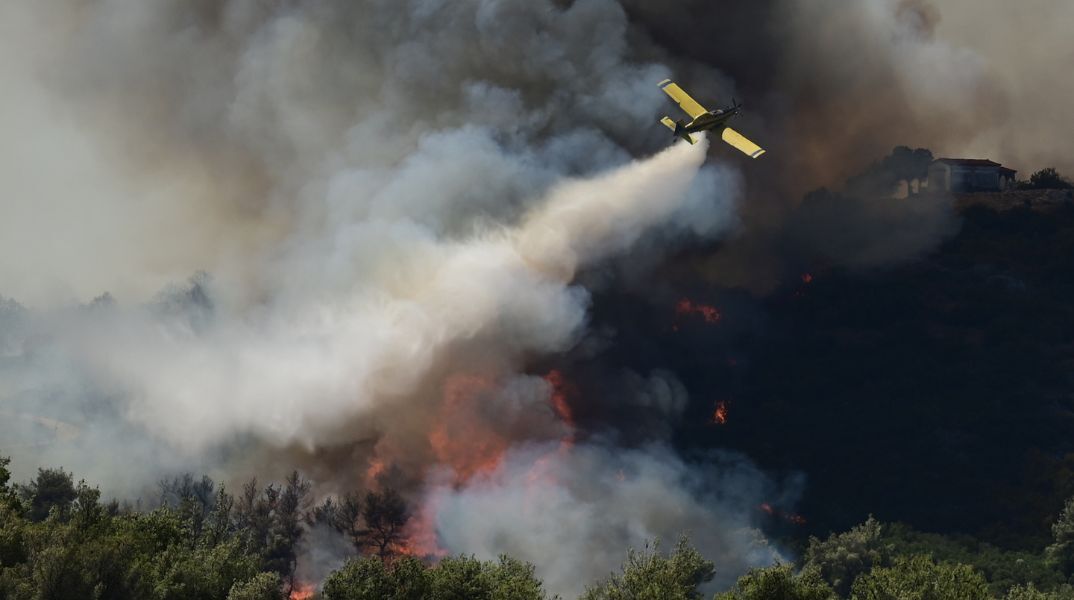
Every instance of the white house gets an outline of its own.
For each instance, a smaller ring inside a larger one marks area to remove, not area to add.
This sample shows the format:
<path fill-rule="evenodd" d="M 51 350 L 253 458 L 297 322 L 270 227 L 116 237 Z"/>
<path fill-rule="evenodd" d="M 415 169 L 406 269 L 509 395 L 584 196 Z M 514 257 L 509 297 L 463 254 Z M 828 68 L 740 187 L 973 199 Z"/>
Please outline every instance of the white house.
<path fill-rule="evenodd" d="M 1017 171 L 1004 167 L 1000 164 L 986 159 L 963 159 L 941 158 L 934 161 L 928 168 L 928 190 L 933 191 L 944 191 L 960 193 L 970 192 L 1001 191 L 1013 188 L 1015 184 Z"/>

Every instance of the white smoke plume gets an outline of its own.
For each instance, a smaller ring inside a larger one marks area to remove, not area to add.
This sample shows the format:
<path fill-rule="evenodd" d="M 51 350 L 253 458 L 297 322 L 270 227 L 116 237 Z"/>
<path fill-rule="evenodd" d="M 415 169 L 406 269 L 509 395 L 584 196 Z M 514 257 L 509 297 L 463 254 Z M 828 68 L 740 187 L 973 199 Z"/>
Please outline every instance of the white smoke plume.
<path fill-rule="evenodd" d="M 344 1 L 13 0 L 0 5 L 0 126 L 0 295 L 0 321 L 0 452 L 13 454 L 21 477 L 40 464 L 59 464 L 109 488 L 137 494 L 164 472 L 188 469 L 230 479 L 300 466 L 329 492 L 367 483 L 372 469 L 387 462 L 404 472 L 422 508 L 433 514 L 444 550 L 488 554 L 506 550 L 535 561 L 556 590 L 575 591 L 619 562 L 623 545 L 691 530 L 726 578 L 775 556 L 747 534 L 757 500 L 781 492 L 748 465 L 686 463 L 661 447 L 626 449 L 576 433 L 550 382 L 527 369 L 533 360 L 570 350 L 585 334 L 590 295 L 576 277 L 609 261 L 643 270 L 659 259 L 638 256 L 687 239 L 717 240 L 733 227 L 742 178 L 735 170 L 706 160 L 706 145 L 665 147 L 669 133 L 654 122 L 670 105 L 654 84 L 670 74 L 690 74 L 699 95 L 730 96 L 730 79 L 639 34 L 617 0 Z M 859 4 L 776 2 L 771 92 L 758 99 L 773 125 L 752 111 L 743 122 L 767 146 L 779 180 L 849 172 L 899 142 L 879 133 L 906 130 L 901 118 L 920 123 L 921 145 L 944 142 L 951 149 L 995 147 L 997 135 L 978 135 L 982 118 L 1005 114 L 1004 93 L 992 104 L 988 57 L 938 38 L 928 2 L 873 0 Z M 531 491 L 528 476 L 543 455 L 553 479 Z M 914 253 L 930 244 L 913 236 Z"/>
<path fill-rule="evenodd" d="M 567 452 L 553 446 L 523 446 L 514 451 L 497 471 L 460 488 L 448 484 L 434 488 L 426 501 L 441 524 L 440 537 L 449 548 L 465 548 L 488 560 L 503 552 L 535 563 L 549 588 L 575 598 L 596 575 L 605 576 L 624 559 L 621 548 L 639 548 L 658 539 L 666 546 L 675 542 L 672 532 L 686 533 L 701 552 L 718 566 L 713 589 L 724 589 L 749 568 L 769 565 L 782 557 L 756 530 L 743 525 L 754 521 L 760 502 L 780 499 L 778 487 L 742 458 L 724 455 L 701 465 L 686 463 L 662 446 L 625 450 L 597 443 L 576 447 Z"/>
<path fill-rule="evenodd" d="M 590 294 L 574 282 L 579 271 L 631 253 L 646 239 L 717 238 L 731 227 L 740 178 L 732 169 L 705 163 L 707 144 L 667 146 L 668 134 L 652 126 L 664 102 L 655 85 L 669 70 L 631 55 L 625 14 L 616 2 L 432 2 L 188 3 L 169 0 L 35 3 L 20 0 L 0 8 L 2 73 L 13 94 L 4 97 L 4 121 L 15 134 L 0 142 L 5 217 L 0 277 L 7 298 L 0 316 L 0 408 L 5 414 L 4 453 L 12 453 L 23 478 L 39 464 L 59 464 L 112 491 L 138 494 L 165 473 L 191 468 L 228 480 L 299 466 L 328 491 L 363 486 L 376 464 L 403 471 L 418 506 L 451 505 L 452 511 L 435 514 L 436 543 L 451 552 L 516 551 L 539 564 L 539 543 L 520 548 L 455 535 L 484 505 L 483 500 L 448 502 L 478 489 L 510 499 L 525 491 L 514 472 L 532 451 L 574 434 L 570 417 L 553 403 L 554 385 L 525 371 L 530 360 L 569 350 L 584 334 Z M 564 513 L 564 519 L 531 524 L 554 536 L 564 557 L 590 554 L 596 537 L 570 534 L 604 488 L 587 493 L 576 485 L 603 472 L 627 471 L 641 505 L 603 508 L 599 527 L 609 530 L 604 558 L 540 565 L 556 590 L 574 590 L 616 566 L 626 545 L 675 536 L 707 518 L 704 546 L 729 556 L 747 551 L 749 528 L 763 478 L 756 471 L 707 487 L 667 450 L 638 451 L 627 461 L 605 446 L 578 442 L 554 467 L 567 488 L 553 483 L 534 500 Z M 734 560 L 728 573 L 771 558 L 762 552 L 755 561 Z M 684 507 L 679 517 L 661 516 L 664 501 Z"/>

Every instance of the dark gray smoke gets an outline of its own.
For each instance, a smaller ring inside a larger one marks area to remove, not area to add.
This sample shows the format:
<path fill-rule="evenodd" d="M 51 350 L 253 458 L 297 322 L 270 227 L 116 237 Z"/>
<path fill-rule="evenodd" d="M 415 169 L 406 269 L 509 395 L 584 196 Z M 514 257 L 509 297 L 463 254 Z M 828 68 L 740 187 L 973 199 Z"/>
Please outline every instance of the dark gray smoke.
<path fill-rule="evenodd" d="M 15 0 L 0 7 L 0 120 L 7 134 L 0 141 L 0 293 L 9 298 L 0 307 L 0 399 L 5 447 L 24 474 L 39 464 L 58 464 L 133 495 L 165 471 L 192 469 L 226 479 L 300 466 L 328 492 L 371 483 L 380 468 L 394 468 L 421 509 L 426 530 L 444 550 L 488 554 L 508 550 L 537 563 L 557 590 L 573 591 L 617 564 L 623 546 L 692 529 L 729 576 L 777 556 L 751 528 L 757 503 L 783 491 L 742 460 L 688 464 L 662 445 L 686 402 L 670 374 L 626 383 L 661 416 L 653 446 L 625 451 L 614 441 L 588 439 L 571 417 L 552 380 L 532 371 L 533 360 L 567 353 L 585 338 L 591 296 L 576 276 L 603 286 L 617 281 L 591 275 L 610 262 L 635 280 L 649 277 L 667 251 L 735 236 L 708 275 L 724 283 L 766 271 L 748 256 L 778 263 L 790 208 L 801 191 L 854 172 L 901 141 L 961 153 L 982 140 L 981 123 L 1002 123 L 1009 101 L 986 56 L 942 39 L 942 10 L 921 2 L 756 2 L 712 8 L 711 3 L 502 1 L 227 2 Z M 918 253 L 945 234 L 946 213 L 859 209 L 816 212 L 807 234 L 829 227 L 863 232 L 847 244 L 820 249 L 837 261 L 886 262 Z M 723 147 L 672 145 L 655 118 L 674 109 L 654 84 L 669 75 L 714 106 L 735 94 L 750 106 L 738 127 L 771 150 L 762 161 L 749 162 Z M 642 500 L 627 507 L 612 480 L 618 472 Z M 531 513 L 485 509 L 499 503 L 550 507 Z M 896 221 L 908 242 L 872 236 Z M 680 518 L 667 518 L 665 506 L 681 506 Z"/>

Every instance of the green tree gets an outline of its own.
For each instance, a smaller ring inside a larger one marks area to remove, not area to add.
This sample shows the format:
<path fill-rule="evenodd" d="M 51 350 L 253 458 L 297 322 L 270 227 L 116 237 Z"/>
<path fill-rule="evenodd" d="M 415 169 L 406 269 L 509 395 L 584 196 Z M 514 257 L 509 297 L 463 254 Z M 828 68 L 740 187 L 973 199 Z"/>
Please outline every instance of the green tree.
<path fill-rule="evenodd" d="M 18 498 L 16 490 L 9 485 L 11 477 L 8 467 L 11 458 L 0 456 L 0 506 L 4 505 L 11 506 L 16 506 L 18 502 Z"/>
<path fill-rule="evenodd" d="M 227 600 L 284 600 L 284 595 L 282 589 L 282 583 L 278 574 L 263 572 L 244 582 L 235 583 L 227 596 Z"/>
<path fill-rule="evenodd" d="M 989 583 L 990 590 L 994 596 L 1001 596 L 1014 586 L 1033 583 L 1040 589 L 1053 589 L 1065 580 L 1062 574 L 1047 563 L 1045 554 L 1019 550 L 1003 549 L 981 541 L 975 537 L 964 535 L 946 535 L 919 532 L 901 524 L 885 524 L 883 528 L 882 536 L 886 547 L 890 548 L 893 555 L 908 555 L 929 554 L 938 562 L 945 562 L 967 564 L 980 571 Z"/>
<path fill-rule="evenodd" d="M 71 474 L 59 469 L 39 469 L 36 478 L 25 486 L 21 486 L 20 493 L 27 508 L 27 514 L 30 521 L 40 522 L 47 518 L 54 507 L 60 511 L 61 518 L 66 518 L 67 510 L 78 495 Z"/>
<path fill-rule="evenodd" d="M 1049 564 L 1059 569 L 1067 577 L 1074 575 L 1074 497 L 1070 497 L 1066 502 L 1057 519 L 1052 526 L 1053 542 L 1046 550 L 1046 556 Z"/>
<path fill-rule="evenodd" d="M 886 565 L 889 561 L 891 550 L 882 537 L 882 525 L 871 516 L 865 522 L 844 533 L 830 535 L 827 540 L 822 541 L 815 537 L 810 537 L 809 546 L 804 557 L 804 567 L 818 573 L 841 596 L 845 597 L 850 591 L 856 578 L 876 566 Z"/>
<path fill-rule="evenodd" d="M 205 543 L 213 545 L 219 544 L 230 536 L 236 531 L 232 517 L 235 501 L 233 497 L 227 493 L 225 488 L 222 486 L 217 492 L 210 512 L 206 520 L 205 533 Z"/>
<path fill-rule="evenodd" d="M 945 563 L 937 564 L 927 554 L 910 557 L 897 557 L 892 566 L 875 568 L 857 578 L 852 587 L 851 600 L 987 600 L 992 597 L 983 576 L 968 565 Z"/>
<path fill-rule="evenodd" d="M 1074 188 L 1074 184 L 1065 178 L 1061 176 L 1055 168 L 1049 167 L 1040 170 L 1032 174 L 1027 184 L 1022 185 L 1021 187 L 1031 189 L 1067 189 Z"/>
<path fill-rule="evenodd" d="M 435 567 L 429 568 L 413 557 L 404 556 L 392 561 L 384 561 L 377 557 L 367 556 L 349 561 L 344 567 L 330 575 L 322 589 L 324 600 L 547 600 L 542 583 L 535 577 L 533 565 L 503 556 L 497 561 L 484 561 L 465 556 L 446 558 Z"/>
<path fill-rule="evenodd" d="M 807 570 L 796 575 L 791 565 L 783 564 L 765 568 L 753 569 L 739 579 L 732 590 L 715 596 L 714 600 L 834 600 L 838 598 L 832 589 L 815 570 Z"/>
<path fill-rule="evenodd" d="M 443 559 L 431 573 L 431 598 L 450 600 L 543 600 L 547 598 L 541 582 L 536 578 L 534 566 L 502 555 L 497 562 L 482 562 L 473 557 L 461 556 Z"/>
<path fill-rule="evenodd" d="M 169 507 L 178 511 L 185 525 L 190 531 L 190 537 L 193 542 L 200 538 L 206 519 L 212 510 L 216 497 L 214 493 L 215 483 L 211 478 L 204 476 L 199 480 L 195 480 L 192 474 L 187 473 L 179 477 L 159 482 L 161 505 Z"/>
<path fill-rule="evenodd" d="M 155 557 L 158 568 L 154 595 L 161 600 L 218 600 L 226 597 L 236 583 L 248 581 L 260 571 L 261 566 L 260 557 L 246 552 L 241 540 L 234 538 L 215 546 L 190 549 L 184 545 L 173 546 Z"/>
<path fill-rule="evenodd" d="M 15 492 L 9 485 L 11 475 L 7 467 L 11 463 L 9 458 L 0 456 L 0 569 L 22 563 L 27 559 L 26 534 L 26 524 L 22 516 L 22 509 Z M 0 583 L 0 598 L 5 597 L 3 585 Z"/>
<path fill-rule="evenodd" d="M 1032 584 L 1022 586 L 1015 586 L 1010 589 L 1004 597 L 1004 600 L 1074 600 L 1074 589 L 1069 586 L 1063 586 L 1056 590 L 1046 592 L 1039 590 Z"/>
<path fill-rule="evenodd" d="M 411 557 L 403 557 L 389 564 L 375 557 L 362 557 L 347 562 L 342 568 L 332 573 L 325 582 L 322 588 L 322 593 L 325 600 L 424 600 L 431 597 L 431 577 L 425 566 L 419 561 Z"/>
<path fill-rule="evenodd" d="M 9 567 L 25 562 L 28 558 L 27 537 L 27 524 L 15 507 L 0 503 L 0 568 Z"/>
<path fill-rule="evenodd" d="M 293 471 L 287 478 L 281 489 L 274 506 L 271 530 L 272 542 L 266 557 L 273 569 L 280 573 L 292 584 L 301 539 L 304 533 L 311 502 L 309 495 L 312 485 L 310 481 L 301 477 L 297 471 Z"/>
<path fill-rule="evenodd" d="M 892 193 L 901 180 L 908 183 L 915 179 L 921 181 L 927 178 L 928 168 L 933 161 L 932 151 L 923 148 L 913 149 L 906 146 L 897 146 L 892 150 L 891 154 L 871 164 L 860 173 L 847 179 L 847 189 L 850 194 L 859 196 L 886 195 Z"/>
<path fill-rule="evenodd" d="M 652 543 L 652 549 L 639 552 L 632 549 L 628 551 L 628 557 L 620 573 L 614 574 L 596 586 L 588 588 L 581 600 L 696 600 L 701 598 L 700 586 L 713 579 L 715 572 L 713 564 L 707 560 L 682 537 L 670 557 L 659 554 L 659 543 Z"/>

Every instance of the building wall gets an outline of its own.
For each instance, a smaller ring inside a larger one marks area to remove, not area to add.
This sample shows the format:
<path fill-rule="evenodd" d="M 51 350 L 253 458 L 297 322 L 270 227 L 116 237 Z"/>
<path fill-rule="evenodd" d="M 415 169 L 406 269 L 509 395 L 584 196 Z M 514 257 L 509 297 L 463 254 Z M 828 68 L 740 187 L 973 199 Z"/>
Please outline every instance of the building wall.
<path fill-rule="evenodd" d="M 928 170 L 928 189 L 933 192 L 938 191 L 950 191 L 950 166 L 943 163 L 933 163 Z"/>
<path fill-rule="evenodd" d="M 954 165 L 943 163 L 935 163 L 929 167 L 929 189 L 956 192 L 987 191 L 998 191 L 1004 188 L 1001 181 L 999 167 Z"/>

